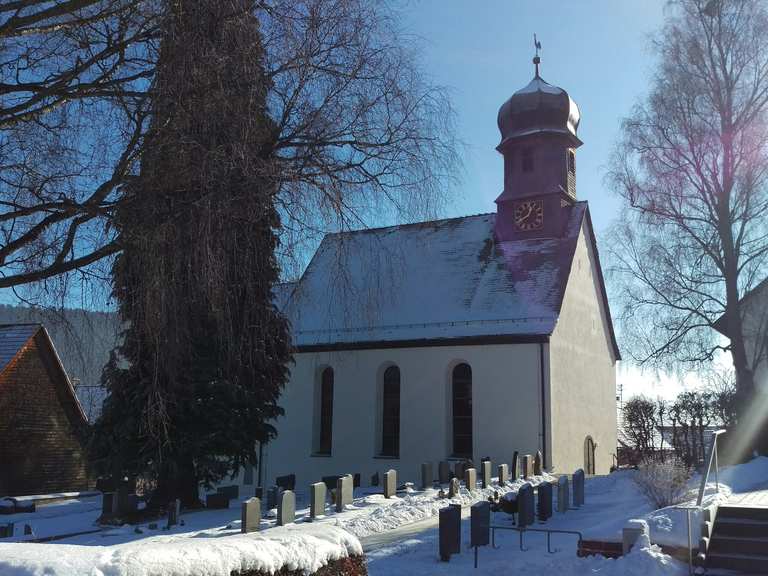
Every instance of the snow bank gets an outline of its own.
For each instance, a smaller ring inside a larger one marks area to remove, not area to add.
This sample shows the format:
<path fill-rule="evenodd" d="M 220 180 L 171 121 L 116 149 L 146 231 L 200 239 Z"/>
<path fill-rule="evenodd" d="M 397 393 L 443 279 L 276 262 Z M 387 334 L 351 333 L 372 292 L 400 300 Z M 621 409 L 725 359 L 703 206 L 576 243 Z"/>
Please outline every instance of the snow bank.
<path fill-rule="evenodd" d="M 164 537 L 158 536 L 115 546 L 83 546 L 60 544 L 0 544 L 0 574 L 8 576 L 229 576 L 234 572 L 250 570 L 273 573 L 282 568 L 312 573 L 332 561 L 362 553 L 360 542 L 352 535 L 335 527 L 305 524 L 275 528 L 262 533 L 213 536 L 197 538 L 170 536 Z"/>

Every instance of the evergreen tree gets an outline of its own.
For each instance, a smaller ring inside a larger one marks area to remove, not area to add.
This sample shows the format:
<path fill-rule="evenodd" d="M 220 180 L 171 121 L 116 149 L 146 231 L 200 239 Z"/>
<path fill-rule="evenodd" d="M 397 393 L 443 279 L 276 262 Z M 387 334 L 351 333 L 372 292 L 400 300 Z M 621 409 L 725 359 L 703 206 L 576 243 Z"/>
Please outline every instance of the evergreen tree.
<path fill-rule="evenodd" d="M 256 444 L 276 434 L 270 422 L 282 413 L 277 401 L 288 374 L 290 347 L 287 322 L 272 303 L 272 289 L 279 276 L 275 253 L 280 222 L 275 206 L 278 177 L 274 155 L 275 127 L 268 115 L 266 97 L 269 87 L 263 64 L 264 54 L 252 0 L 174 0 L 168 6 L 152 95 L 152 119 L 138 174 L 126 187 L 127 201 L 120 205 L 114 218 L 122 249 L 113 266 L 113 293 L 125 324 L 122 343 L 113 353 L 103 377 L 110 393 L 94 432 L 94 455 L 104 473 L 137 475 L 157 483 L 152 504 L 161 506 L 177 496 L 188 506 L 197 503 L 198 484 L 216 482 L 241 465 L 256 463 Z"/>

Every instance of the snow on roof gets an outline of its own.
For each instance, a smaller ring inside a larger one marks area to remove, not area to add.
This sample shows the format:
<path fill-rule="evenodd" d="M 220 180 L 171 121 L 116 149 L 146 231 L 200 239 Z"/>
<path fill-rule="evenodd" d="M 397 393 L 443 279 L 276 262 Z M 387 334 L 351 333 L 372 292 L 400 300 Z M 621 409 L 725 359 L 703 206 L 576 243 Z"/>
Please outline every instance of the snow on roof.
<path fill-rule="evenodd" d="M 332 234 L 325 237 L 300 281 L 292 286 L 293 292 L 284 309 L 291 322 L 295 346 L 341 345 L 350 343 L 457 338 L 480 336 L 541 336 L 551 334 L 556 324 L 576 242 L 586 210 L 586 202 L 574 204 L 563 237 L 496 242 L 494 235 L 495 213 L 361 231 Z"/>
<path fill-rule="evenodd" d="M 0 371 L 4 370 L 6 366 L 10 363 L 20 350 L 35 333 L 41 328 L 41 324 L 31 323 L 29 324 L 18 324 L 0 325 Z"/>

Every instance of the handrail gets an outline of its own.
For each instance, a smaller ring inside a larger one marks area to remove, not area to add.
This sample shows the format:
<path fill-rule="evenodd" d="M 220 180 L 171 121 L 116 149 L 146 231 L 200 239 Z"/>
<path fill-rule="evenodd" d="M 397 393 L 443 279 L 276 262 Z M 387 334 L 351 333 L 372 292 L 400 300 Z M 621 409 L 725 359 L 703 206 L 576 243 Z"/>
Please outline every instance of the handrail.
<path fill-rule="evenodd" d="M 696 505 L 700 507 L 702 505 L 704 494 L 713 462 L 715 466 L 715 471 L 716 491 L 719 492 L 718 466 L 717 445 L 718 436 L 726 432 L 726 430 L 722 429 L 714 432 L 713 433 L 708 462 L 706 470 L 703 474 Z"/>

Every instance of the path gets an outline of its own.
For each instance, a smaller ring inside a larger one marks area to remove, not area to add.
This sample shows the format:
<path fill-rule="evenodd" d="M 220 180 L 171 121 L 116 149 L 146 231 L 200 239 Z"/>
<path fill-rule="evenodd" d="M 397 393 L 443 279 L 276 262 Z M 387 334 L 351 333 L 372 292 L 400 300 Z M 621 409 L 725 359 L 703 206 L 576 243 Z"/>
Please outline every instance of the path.
<path fill-rule="evenodd" d="M 768 487 L 762 487 L 764 488 L 749 491 L 747 492 L 733 493 L 728 500 L 727 505 L 737 507 L 764 508 L 768 508 Z"/>

